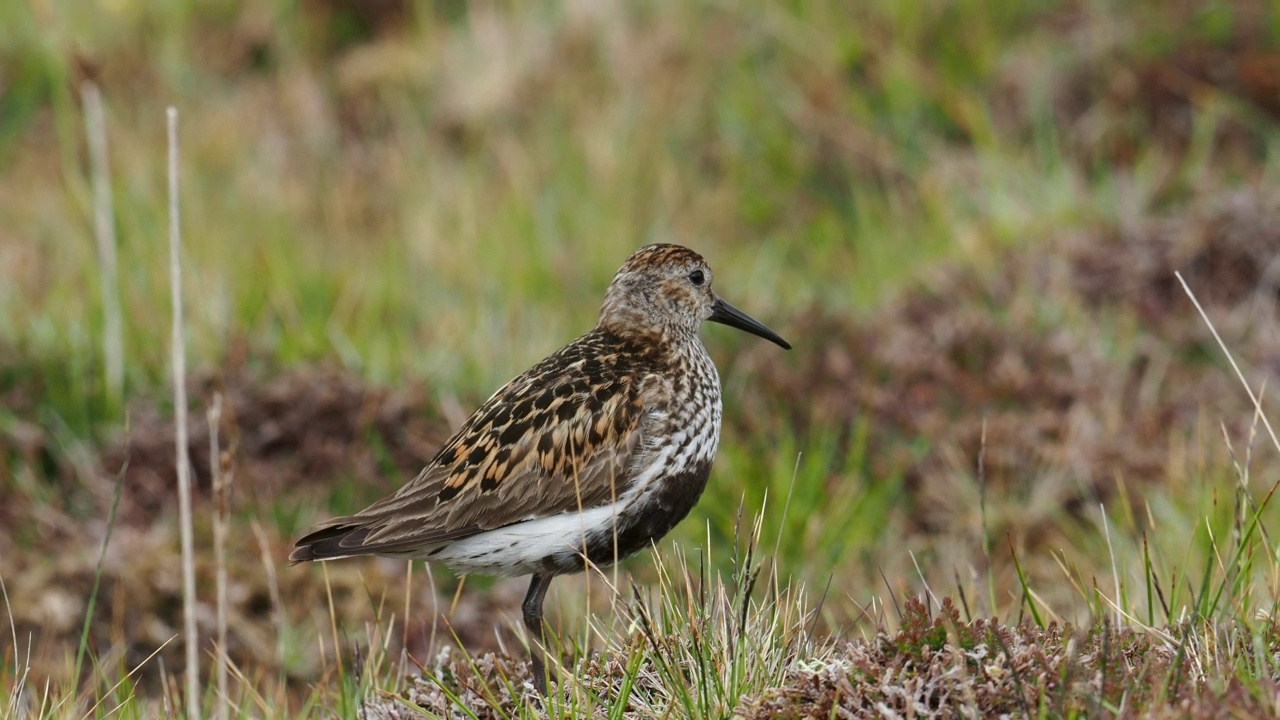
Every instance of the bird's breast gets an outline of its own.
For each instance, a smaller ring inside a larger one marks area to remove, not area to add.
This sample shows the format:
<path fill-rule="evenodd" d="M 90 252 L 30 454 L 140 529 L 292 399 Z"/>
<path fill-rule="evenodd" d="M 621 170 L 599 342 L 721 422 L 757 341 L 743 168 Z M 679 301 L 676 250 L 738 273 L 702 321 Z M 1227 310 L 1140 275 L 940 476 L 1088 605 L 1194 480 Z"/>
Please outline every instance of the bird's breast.
<path fill-rule="evenodd" d="M 670 473 L 677 474 L 702 463 L 710 463 L 716 454 L 722 421 L 722 406 L 720 382 L 716 368 L 699 343 L 695 352 L 690 353 L 680 371 L 669 374 L 665 379 L 661 401 L 651 406 L 650 411 L 656 414 L 650 429 L 646 427 L 646 436 L 650 439 L 653 458 L 666 464 Z"/>
<path fill-rule="evenodd" d="M 652 375 L 645 379 L 646 416 L 642 423 L 643 444 L 629 469 L 633 480 L 627 493 L 585 535 L 585 541 L 578 555 L 558 555 L 553 563 L 557 572 L 574 571 L 583 554 L 593 564 L 604 566 L 644 549 L 663 537 L 689 514 L 705 489 L 718 445 L 722 415 L 720 383 L 714 366 L 700 344 L 677 371 Z"/>
<path fill-rule="evenodd" d="M 686 371 L 668 376 L 664 381 L 665 401 L 651 405 L 645 424 L 645 446 L 632 469 L 635 478 L 633 494 L 627 499 L 625 511 L 634 532 L 627 533 L 643 545 L 664 535 L 689 513 L 705 489 L 718 445 L 722 418 L 722 410 L 719 380 L 714 367 L 703 352 Z"/>

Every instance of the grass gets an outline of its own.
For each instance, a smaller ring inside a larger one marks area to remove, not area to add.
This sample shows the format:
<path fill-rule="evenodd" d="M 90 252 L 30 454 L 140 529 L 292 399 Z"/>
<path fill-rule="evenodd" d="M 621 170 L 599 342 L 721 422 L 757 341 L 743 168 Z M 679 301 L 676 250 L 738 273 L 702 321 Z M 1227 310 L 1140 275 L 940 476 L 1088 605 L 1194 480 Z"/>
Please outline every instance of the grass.
<path fill-rule="evenodd" d="M 766 11 L 762 20 L 715 7 L 575 20 L 566 13 L 515 7 L 502 17 L 483 10 L 453 26 L 422 20 L 423 43 L 391 37 L 383 45 L 359 53 L 290 57 L 292 28 L 298 35 L 325 30 L 309 27 L 310 17 L 283 12 L 281 36 L 260 40 L 280 70 L 248 67 L 226 79 L 192 59 L 175 64 L 187 71 L 148 70 L 144 57 L 164 53 L 193 29 L 173 27 L 171 36 L 149 38 L 146 15 L 115 20 L 125 26 L 96 38 L 81 38 L 92 71 L 109 87 L 113 66 L 92 68 L 93 56 L 118 57 L 160 92 L 177 96 L 189 116 L 191 165 L 184 212 L 190 218 L 193 294 L 203 299 L 191 329 L 200 356 L 219 361 L 229 333 L 245 333 L 260 351 L 284 363 L 337 357 L 358 372 L 379 380 L 397 380 L 411 373 L 448 386 L 488 388 L 521 369 L 523 359 L 493 357 L 495 347 L 553 348 L 555 339 L 591 322 L 601 285 L 629 249 L 657 237 L 695 237 L 713 255 L 732 255 L 720 275 L 725 292 L 741 287 L 780 313 L 793 312 L 816 300 L 868 306 L 911 273 L 911 268 L 954 252 L 964 234 L 1024 236 L 1029 222 L 1047 228 L 1065 200 L 1073 210 L 1089 203 L 1064 195 L 1061 181 L 1026 183 L 1044 164 L 1023 152 L 1024 142 L 1001 148 L 982 121 L 952 107 L 977 103 L 950 97 L 991 77 L 999 68 L 972 59 L 953 68 L 955 57 L 989 58 L 979 34 L 927 63 L 915 58 L 948 21 L 945 18 L 902 17 L 889 4 L 843 21 L 901 28 L 902 46 L 840 49 L 837 40 L 814 31 L 832 9 L 819 6 L 798 17 Z M 162 374 L 164 359 L 145 339 L 158 336 L 146 299 L 163 286 L 163 265 L 144 238 L 156 236 L 161 105 L 108 104 L 112 125 L 136 129 L 118 143 L 117 184 L 122 264 L 132 269 L 133 282 L 125 289 L 133 372 L 153 381 Z M 680 73 L 669 98 L 650 97 L 670 81 L 662 62 L 678 63 L 685 37 L 677 26 L 740 34 L 702 73 Z M 84 234 L 85 207 L 51 207 L 57 213 L 16 218 L 44 248 L 56 238 Z M 832 156 L 823 147 L 859 133 L 873 134 L 888 167 L 857 162 L 859 147 Z M 517 93 L 467 100 L 461 80 L 476 75 L 475 86 L 549 84 L 534 100 Z M 376 82 L 430 60 L 418 57 L 435 37 L 445 58 L 460 58 L 424 78 Z M 81 243 L 58 243 L 60 268 L 84 267 L 83 285 L 94 287 L 93 259 Z M 42 303 L 54 317 L 92 317 L 85 298 L 56 292 Z M 30 352 L 88 354 L 91 334 L 57 334 Z M 51 180 L 69 186 L 73 197 L 87 193 L 75 155 L 65 150 Z M 543 46 L 541 29 L 575 43 L 587 61 L 564 65 Z M 33 30 L 26 41 L 51 45 L 51 54 L 65 31 L 54 19 L 25 21 Z M 263 115 L 271 120 L 248 137 L 223 130 L 232 114 Z M 616 48 L 597 44 L 574 22 L 591 23 L 630 38 Z M 485 49 L 502 38 L 514 57 L 531 60 L 476 66 Z M 846 87 L 839 72 L 870 64 L 885 76 Z M 295 83 L 288 68 L 328 63 L 337 69 Z M 57 54 L 40 67 L 54 87 L 74 69 L 58 65 Z M 79 119 L 73 102 L 52 105 L 56 126 Z M 1017 14 L 994 21 L 986 33 L 1016 36 Z M 590 92 L 609 93 L 605 114 L 591 109 Z M 978 137 L 953 157 L 950 137 Z M 955 89 L 935 74 L 970 73 Z M 219 38 L 227 54 L 251 39 Z M 225 158 L 245 153 L 251 166 L 227 165 Z M 144 53 L 130 52 L 124 39 L 135 33 Z M 641 45 L 651 22 L 659 47 Z M 230 271 L 245 262 L 256 269 L 247 277 Z M 368 142 L 344 144 L 343 136 L 368 137 Z M 329 96 L 314 84 L 335 85 Z"/>
<path fill-rule="evenodd" d="M 1033 716 L 1127 716 L 1222 704 L 1244 714 L 1274 712 L 1275 513 L 1269 492 L 1277 463 L 1240 388 L 1171 276 L 1181 269 L 1256 387 L 1274 358 L 1267 244 L 1279 212 L 1265 189 L 1276 179 L 1275 10 L 1256 3 L 800 3 L 581 5 L 237 4 L 13 4 L 0 14 L 0 360 L 0 525 L 0 571 L 11 630 L 0 642 L 0 709 L 39 717 L 179 715 L 182 704 L 177 605 L 168 360 L 164 107 L 182 110 L 184 275 L 192 397 L 226 386 L 228 424 L 240 430 L 227 550 L 232 716 L 414 714 L 461 697 L 477 717 L 534 717 L 541 711 L 519 693 L 523 651 L 508 622 L 519 591 L 500 581 L 407 578 L 401 565 L 335 564 L 323 573 L 279 567 L 291 536 L 325 513 L 346 511 L 400 483 L 476 400 L 591 323 L 604 285 L 625 254 L 646 241 L 677 240 L 701 249 L 717 269 L 717 290 L 798 345 L 787 358 L 713 327 L 704 334 L 725 381 L 727 425 L 713 482 L 695 514 L 657 552 L 595 579 L 558 583 L 552 599 L 574 673 L 559 710 L 619 717 L 821 716 L 921 704 Z M 79 97 L 85 79 L 102 88 L 123 323 L 123 403 L 106 349 L 93 176 Z M 211 547 L 210 496 L 197 492 L 196 547 Z M 207 604 L 215 563 L 202 556 L 196 571 Z M 428 583 L 452 620 L 439 626 Z M 980 678 L 993 694 L 964 695 Z"/>

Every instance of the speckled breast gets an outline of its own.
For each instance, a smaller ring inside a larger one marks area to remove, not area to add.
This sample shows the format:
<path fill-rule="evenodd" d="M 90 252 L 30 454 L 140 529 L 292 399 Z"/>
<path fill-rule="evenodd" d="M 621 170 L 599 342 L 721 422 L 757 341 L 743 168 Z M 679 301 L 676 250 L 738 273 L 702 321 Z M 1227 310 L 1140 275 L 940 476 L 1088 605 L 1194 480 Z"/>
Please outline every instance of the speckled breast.
<path fill-rule="evenodd" d="M 635 499 L 620 510 L 615 522 L 592 530 L 586 534 L 586 556 L 596 566 L 606 566 L 649 547 L 687 517 L 705 489 L 718 445 L 722 418 L 721 392 L 718 375 L 713 364 L 699 343 L 686 371 L 672 374 L 668 378 L 672 402 L 657 420 L 644 468 L 636 468 L 641 474 L 651 476 L 640 489 Z"/>

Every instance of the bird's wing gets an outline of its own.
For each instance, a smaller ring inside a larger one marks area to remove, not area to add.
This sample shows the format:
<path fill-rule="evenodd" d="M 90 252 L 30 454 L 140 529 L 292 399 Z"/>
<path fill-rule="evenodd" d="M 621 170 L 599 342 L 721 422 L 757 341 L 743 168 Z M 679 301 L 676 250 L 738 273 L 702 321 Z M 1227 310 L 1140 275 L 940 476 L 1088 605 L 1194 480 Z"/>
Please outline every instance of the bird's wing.
<path fill-rule="evenodd" d="M 624 371 L 626 356 L 603 353 L 575 342 L 543 361 L 499 390 L 477 410 L 415 479 L 392 495 L 354 515 L 330 520 L 299 541 L 291 559 L 301 561 L 365 554 L 403 553 L 517 523 L 610 504 L 627 490 L 633 477 L 629 470 L 638 449 L 644 447 L 645 395 L 657 378 Z"/>

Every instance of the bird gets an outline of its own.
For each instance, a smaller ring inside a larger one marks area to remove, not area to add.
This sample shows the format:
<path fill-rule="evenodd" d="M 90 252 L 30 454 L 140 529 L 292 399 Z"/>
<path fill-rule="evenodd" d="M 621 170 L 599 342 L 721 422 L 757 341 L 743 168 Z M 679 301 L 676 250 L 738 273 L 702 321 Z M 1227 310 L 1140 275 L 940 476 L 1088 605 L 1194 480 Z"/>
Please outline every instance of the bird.
<path fill-rule="evenodd" d="M 721 299 L 712 289 L 712 270 L 700 254 L 679 244 L 653 244 L 641 248 L 629 256 L 608 285 L 595 328 L 566 345 L 498 389 L 459 428 L 415 478 L 391 494 L 355 514 L 324 521 L 298 540 L 289 558 L 294 563 L 370 555 L 440 563 L 459 575 L 532 576 L 521 609 L 528 636 L 534 690 L 547 696 L 543 603 L 554 577 L 608 566 L 657 542 L 689 514 L 706 488 L 723 421 L 719 375 L 698 334 L 704 320 L 729 325 L 790 350 L 790 344 L 768 327 Z"/>

